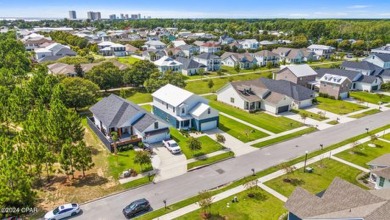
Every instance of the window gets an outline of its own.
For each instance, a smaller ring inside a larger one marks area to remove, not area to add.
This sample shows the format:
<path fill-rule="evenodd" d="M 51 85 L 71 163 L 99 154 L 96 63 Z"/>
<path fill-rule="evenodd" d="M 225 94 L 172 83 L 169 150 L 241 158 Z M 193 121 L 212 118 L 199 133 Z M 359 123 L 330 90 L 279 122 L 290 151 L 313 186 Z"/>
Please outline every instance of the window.
<path fill-rule="evenodd" d="M 175 107 L 173 107 L 173 112 L 175 112 Z"/>
<path fill-rule="evenodd" d="M 185 112 L 185 108 L 182 108 L 182 111 L 181 111 L 183 115 Z"/>
<path fill-rule="evenodd" d="M 385 178 L 381 177 L 380 176 L 379 185 L 381 187 L 383 187 L 384 186 Z"/>
<path fill-rule="evenodd" d="M 158 129 L 158 122 L 155 122 L 154 125 L 154 129 Z"/>
<path fill-rule="evenodd" d="M 230 100 L 231 103 L 234 103 L 234 98 L 231 97 Z"/>
<path fill-rule="evenodd" d="M 211 112 L 211 109 L 209 107 L 208 109 L 208 114 L 212 113 Z"/>
<path fill-rule="evenodd" d="M 169 109 L 169 107 L 167 103 L 166 105 L 166 109 Z"/>

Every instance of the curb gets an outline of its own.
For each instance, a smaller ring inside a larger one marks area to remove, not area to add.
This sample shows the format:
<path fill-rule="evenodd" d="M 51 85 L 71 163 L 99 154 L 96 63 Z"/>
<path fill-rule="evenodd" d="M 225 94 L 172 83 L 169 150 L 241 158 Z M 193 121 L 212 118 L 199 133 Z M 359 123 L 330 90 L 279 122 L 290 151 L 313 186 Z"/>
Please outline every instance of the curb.
<path fill-rule="evenodd" d="M 221 160 L 216 161 L 212 163 L 203 165 L 189 169 L 188 171 L 187 169 L 187 172 L 191 172 L 197 170 L 213 165 L 220 162 L 234 158 L 235 158 L 235 155 L 232 156 L 227 158 L 225 158 Z"/>

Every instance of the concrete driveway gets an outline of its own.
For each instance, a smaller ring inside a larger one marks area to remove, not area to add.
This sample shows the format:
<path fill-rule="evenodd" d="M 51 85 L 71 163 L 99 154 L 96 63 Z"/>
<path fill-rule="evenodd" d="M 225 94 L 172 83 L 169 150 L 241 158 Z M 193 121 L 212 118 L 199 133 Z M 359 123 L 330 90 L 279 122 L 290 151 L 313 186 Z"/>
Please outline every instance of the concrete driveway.
<path fill-rule="evenodd" d="M 158 182 L 184 174 L 187 172 L 187 160 L 184 154 L 177 154 L 175 155 L 170 152 L 161 144 L 154 144 L 152 147 L 155 158 L 152 159 L 153 163 L 152 162 L 153 166 L 157 171 L 157 173 L 154 179 L 154 182 Z"/>

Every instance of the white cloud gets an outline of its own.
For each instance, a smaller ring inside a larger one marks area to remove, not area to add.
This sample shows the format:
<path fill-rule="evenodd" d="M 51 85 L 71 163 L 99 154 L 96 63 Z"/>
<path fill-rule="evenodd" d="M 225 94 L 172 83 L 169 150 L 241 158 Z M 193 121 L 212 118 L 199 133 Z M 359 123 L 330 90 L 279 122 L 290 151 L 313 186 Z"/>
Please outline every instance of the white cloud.
<path fill-rule="evenodd" d="M 353 6 L 349 6 L 348 8 L 353 9 L 360 9 L 372 7 L 369 5 L 351 5 Z"/>

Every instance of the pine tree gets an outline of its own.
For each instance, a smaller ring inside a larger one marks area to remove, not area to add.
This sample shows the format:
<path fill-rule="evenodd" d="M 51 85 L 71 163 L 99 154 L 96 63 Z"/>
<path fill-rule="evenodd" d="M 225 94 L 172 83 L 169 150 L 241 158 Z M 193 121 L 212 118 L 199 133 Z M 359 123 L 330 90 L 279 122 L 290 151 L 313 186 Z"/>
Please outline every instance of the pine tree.
<path fill-rule="evenodd" d="M 74 70 L 77 75 L 77 76 L 82 78 L 84 75 L 84 73 L 80 63 L 78 63 L 74 65 Z"/>
<path fill-rule="evenodd" d="M 92 152 L 90 147 L 87 147 L 83 141 L 81 141 L 75 146 L 76 150 L 75 165 L 74 163 L 75 168 L 79 171 L 82 171 L 83 175 L 84 178 L 85 176 L 85 171 L 91 169 L 94 165 L 93 161 L 92 160 Z"/>
<path fill-rule="evenodd" d="M 74 179 L 74 175 L 75 169 L 74 169 L 76 153 L 77 151 L 74 146 L 73 147 L 71 143 L 68 139 L 67 142 L 62 146 L 61 153 L 59 157 L 59 161 L 61 165 L 61 169 L 64 171 L 67 176 L 72 175 L 73 180 Z"/>

